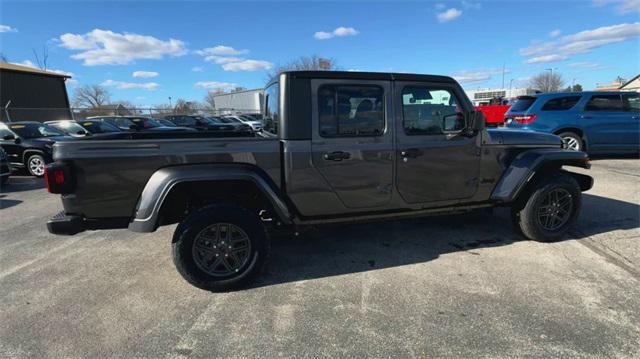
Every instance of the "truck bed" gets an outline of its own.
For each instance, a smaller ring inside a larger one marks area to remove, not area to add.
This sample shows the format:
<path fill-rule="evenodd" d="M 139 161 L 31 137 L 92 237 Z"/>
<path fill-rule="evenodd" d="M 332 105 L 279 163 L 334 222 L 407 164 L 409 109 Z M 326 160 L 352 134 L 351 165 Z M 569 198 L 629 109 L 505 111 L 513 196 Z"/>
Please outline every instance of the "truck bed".
<path fill-rule="evenodd" d="M 61 142 L 54 144 L 54 160 L 69 163 L 72 167 L 76 183 L 74 194 L 63 195 L 63 203 L 66 213 L 82 214 L 86 218 L 116 218 L 131 217 L 133 213 L 123 213 L 123 209 L 132 212 L 145 185 L 154 172 L 163 167 L 190 164 L 228 163 L 255 165 L 267 174 L 276 185 L 280 186 L 280 145 L 278 140 L 258 137 L 217 138 L 208 133 L 127 133 L 121 134 L 96 136 L 76 141 Z"/>

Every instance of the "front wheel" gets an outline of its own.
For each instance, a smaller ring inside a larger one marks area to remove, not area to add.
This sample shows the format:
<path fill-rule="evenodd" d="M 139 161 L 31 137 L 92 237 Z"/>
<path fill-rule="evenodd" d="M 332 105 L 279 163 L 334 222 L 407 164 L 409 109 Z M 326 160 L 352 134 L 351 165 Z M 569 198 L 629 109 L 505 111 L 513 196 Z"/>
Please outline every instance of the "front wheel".
<path fill-rule="evenodd" d="M 28 171 L 30 175 L 37 177 L 42 177 L 44 174 L 46 162 L 43 156 L 39 154 L 33 154 L 28 157 L 26 162 L 26 166 Z"/>
<path fill-rule="evenodd" d="M 522 208 L 515 208 L 513 214 L 523 235 L 529 239 L 546 242 L 554 241 L 560 239 L 576 222 L 581 209 L 581 190 L 576 180 L 568 174 L 561 172 L 556 172 L 549 174 L 536 183 L 531 195 Z"/>
<path fill-rule="evenodd" d="M 233 205 L 214 205 L 198 211 L 188 216 L 176 229 L 173 240 L 173 261 L 179 273 L 191 284 L 199 288 L 212 291 L 224 291 L 237 288 L 247 284 L 256 277 L 266 263 L 269 252 L 269 239 L 262 223 L 256 214 L 244 208 Z"/>

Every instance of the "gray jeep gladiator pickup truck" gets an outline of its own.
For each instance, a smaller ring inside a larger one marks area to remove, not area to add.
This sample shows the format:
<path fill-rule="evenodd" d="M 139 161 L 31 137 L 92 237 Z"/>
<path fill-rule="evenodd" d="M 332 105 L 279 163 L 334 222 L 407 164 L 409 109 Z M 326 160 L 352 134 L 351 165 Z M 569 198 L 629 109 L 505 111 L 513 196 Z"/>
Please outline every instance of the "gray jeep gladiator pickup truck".
<path fill-rule="evenodd" d="M 575 222 L 581 207 L 581 192 L 592 188 L 592 177 L 563 170 L 563 166 L 591 167 L 586 153 L 564 149 L 560 138 L 554 135 L 503 129 L 485 129 L 483 114 L 476 112 L 460 86 L 451 77 L 388 73 L 300 71 L 282 73 L 265 87 L 263 136 L 247 138 L 214 138 L 198 133 L 162 134 L 132 134 L 89 137 L 75 141 L 54 144 L 54 162 L 47 167 L 45 179 L 50 192 L 61 194 L 64 210 L 47 222 L 51 234 L 74 234 L 87 229 L 127 228 L 139 232 L 153 232 L 161 225 L 179 223 L 172 240 L 174 262 L 181 275 L 194 286 L 218 292 L 244 285 L 258 274 L 270 255 L 269 234 L 286 229 L 294 232 L 303 226 L 463 211 L 486 207 L 510 206 L 513 221 L 526 238 L 544 241 L 559 239 Z"/>

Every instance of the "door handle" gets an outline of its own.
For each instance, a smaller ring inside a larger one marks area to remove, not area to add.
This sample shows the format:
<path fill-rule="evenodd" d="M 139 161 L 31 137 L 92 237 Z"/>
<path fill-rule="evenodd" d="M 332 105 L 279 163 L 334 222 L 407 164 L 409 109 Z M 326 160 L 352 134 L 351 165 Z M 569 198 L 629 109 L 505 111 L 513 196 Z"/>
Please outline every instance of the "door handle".
<path fill-rule="evenodd" d="M 423 155 L 425 153 L 421 150 L 416 148 L 412 148 L 408 149 L 401 151 L 401 156 L 404 158 L 416 158 Z"/>
<path fill-rule="evenodd" d="M 593 117 L 586 115 L 580 115 L 580 118 L 583 119 L 590 119 Z"/>
<path fill-rule="evenodd" d="M 345 160 L 350 158 L 350 154 L 349 152 L 339 151 L 333 151 L 335 152 L 325 153 L 323 156 L 324 160 L 339 161 Z"/>

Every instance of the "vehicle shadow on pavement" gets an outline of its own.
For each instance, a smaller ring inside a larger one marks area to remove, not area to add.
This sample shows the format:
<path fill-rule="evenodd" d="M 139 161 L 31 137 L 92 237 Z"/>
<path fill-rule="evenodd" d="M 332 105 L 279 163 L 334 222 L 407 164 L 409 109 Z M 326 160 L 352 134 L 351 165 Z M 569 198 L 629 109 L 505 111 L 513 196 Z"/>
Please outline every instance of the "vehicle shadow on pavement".
<path fill-rule="evenodd" d="M 4 195 L 0 195 L 0 210 L 9 208 L 19 204 L 23 202 L 24 201 L 8 199 L 3 199 Z"/>
<path fill-rule="evenodd" d="M 270 262 L 267 272 L 252 287 L 258 287 L 303 280 L 314 279 L 428 262 L 448 253 L 465 251 L 472 255 L 480 255 L 478 249 L 509 245 L 526 239 L 516 232 L 509 220 L 509 208 L 495 209 L 493 216 L 484 210 L 461 215 L 450 215 L 364 224 L 356 224 L 328 227 L 303 233 L 297 237 L 273 237 Z M 598 196 L 584 194 L 584 208 L 577 230 L 566 236 L 562 240 L 579 240 L 586 237 L 619 229 L 630 229 L 638 227 L 640 220 L 640 205 Z M 606 217 L 594 215 L 603 212 L 610 213 Z"/>
<path fill-rule="evenodd" d="M 40 178 L 37 178 L 29 176 L 13 176 L 9 178 L 8 183 L 4 184 L 0 189 L 0 193 L 12 193 L 28 191 L 32 190 L 41 189 L 45 187 L 44 179 Z"/>

